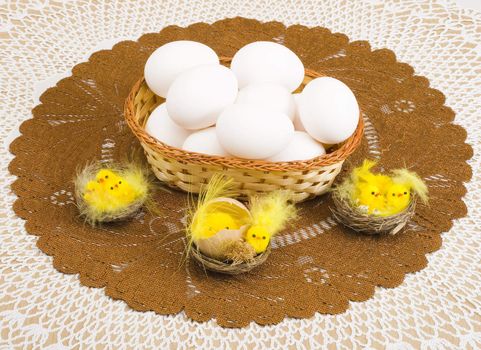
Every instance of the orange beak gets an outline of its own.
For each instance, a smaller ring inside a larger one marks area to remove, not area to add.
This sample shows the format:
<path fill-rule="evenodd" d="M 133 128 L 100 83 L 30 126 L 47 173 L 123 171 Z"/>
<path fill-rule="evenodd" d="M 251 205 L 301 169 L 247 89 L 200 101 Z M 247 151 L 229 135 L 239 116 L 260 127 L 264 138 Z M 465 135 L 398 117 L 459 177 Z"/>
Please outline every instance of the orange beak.
<path fill-rule="evenodd" d="M 400 192 L 397 196 L 398 197 L 400 197 L 404 194 L 401 193 Z"/>
<path fill-rule="evenodd" d="M 103 177 L 102 179 L 101 177 L 98 181 L 99 183 L 103 183 L 104 181 Z"/>

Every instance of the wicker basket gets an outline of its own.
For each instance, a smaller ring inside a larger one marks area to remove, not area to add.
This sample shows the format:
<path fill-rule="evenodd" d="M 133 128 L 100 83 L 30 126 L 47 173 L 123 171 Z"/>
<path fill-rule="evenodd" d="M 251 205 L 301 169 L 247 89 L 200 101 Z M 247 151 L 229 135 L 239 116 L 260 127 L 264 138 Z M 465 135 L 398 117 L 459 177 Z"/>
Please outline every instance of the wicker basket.
<path fill-rule="evenodd" d="M 332 197 L 335 206 L 331 211 L 335 219 L 342 224 L 358 232 L 366 234 L 387 234 L 394 235 L 400 232 L 414 215 L 416 204 L 416 197 L 413 196 L 409 206 L 403 211 L 394 215 L 382 217 L 382 216 L 367 215 L 354 208 L 352 208 L 348 201 L 339 197 L 334 191 Z"/>
<path fill-rule="evenodd" d="M 248 262 L 238 263 L 238 264 L 226 261 L 222 261 L 211 258 L 203 254 L 193 245 L 190 254 L 201 266 L 207 270 L 224 274 L 235 275 L 248 272 L 258 266 L 265 262 L 271 252 L 271 248 L 269 244 L 268 248 L 262 253 L 257 255 L 253 260 Z"/>
<path fill-rule="evenodd" d="M 344 161 L 359 145 L 362 139 L 364 124 L 361 116 L 356 130 L 352 136 L 343 143 L 334 147 L 335 150 L 325 155 L 306 161 L 282 162 L 271 162 L 214 156 L 185 151 L 165 144 L 148 135 L 144 128 L 147 119 L 155 107 L 162 103 L 164 99 L 155 95 L 148 87 L 142 78 L 133 87 L 125 103 L 125 118 L 134 135 L 139 139 L 149 162 L 157 178 L 169 186 L 193 193 L 198 193 L 202 185 L 207 183 L 212 175 L 220 172 L 233 179 L 233 187 L 244 197 L 258 193 L 282 189 L 292 191 L 294 201 L 299 202 L 323 194 L 329 190 Z M 306 75 L 302 87 L 314 78 L 324 76 L 316 72 L 306 69 Z M 228 67 L 230 58 L 224 58 L 220 61 Z"/>

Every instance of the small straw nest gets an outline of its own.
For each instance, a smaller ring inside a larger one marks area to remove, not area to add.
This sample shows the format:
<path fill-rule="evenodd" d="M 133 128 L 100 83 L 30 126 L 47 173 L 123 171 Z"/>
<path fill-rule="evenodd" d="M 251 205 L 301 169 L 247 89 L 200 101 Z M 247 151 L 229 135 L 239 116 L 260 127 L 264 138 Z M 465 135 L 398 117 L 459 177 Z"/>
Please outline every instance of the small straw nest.
<path fill-rule="evenodd" d="M 94 162 L 86 165 L 83 169 L 78 171 L 74 180 L 75 193 L 74 193 L 80 216 L 84 217 L 86 222 L 93 226 L 103 223 L 116 222 L 128 219 L 133 216 L 145 205 L 149 198 L 151 187 L 151 183 L 148 174 L 145 169 L 141 166 L 131 163 L 124 165 L 115 164 L 111 163 L 107 164 L 103 164 L 99 162 Z M 85 190 L 88 182 L 95 180 L 97 173 L 102 169 L 108 169 L 123 177 L 127 174 L 134 174 L 138 185 L 146 190 L 135 200 L 130 204 L 114 210 L 108 210 L 102 211 L 95 208 L 87 203 L 84 198 Z"/>
<path fill-rule="evenodd" d="M 272 238 L 286 227 L 289 221 L 296 218 L 297 212 L 295 206 L 291 201 L 291 193 L 287 191 L 274 191 L 267 195 L 251 197 L 247 208 L 243 203 L 230 197 L 237 193 L 232 185 L 233 179 L 220 174 L 215 174 L 206 186 L 202 187 L 197 202 L 191 200 L 189 204 L 188 224 L 186 226 L 186 233 L 188 240 L 187 253 L 206 270 L 226 274 L 235 275 L 247 272 L 265 262 L 271 252 Z M 230 221 L 229 217 L 236 219 Z"/>
<path fill-rule="evenodd" d="M 247 261 L 236 261 L 235 257 L 232 259 L 222 261 L 211 258 L 205 255 L 197 249 L 194 243 L 191 248 L 190 253 L 194 260 L 201 265 L 204 269 L 215 272 L 230 275 L 236 275 L 248 272 L 260 265 L 264 263 L 267 259 L 271 252 L 271 248 L 269 243 L 268 248 L 263 252 L 257 255 L 253 256 L 253 258 Z M 242 255 L 245 252 L 241 252 Z"/>
<path fill-rule="evenodd" d="M 411 196 L 411 201 L 408 207 L 401 212 L 390 216 L 379 216 L 366 214 L 357 208 L 352 207 L 349 200 L 341 196 L 335 191 L 332 192 L 332 197 L 334 204 L 334 208 L 331 208 L 331 212 L 336 220 L 346 226 L 358 232 L 371 235 L 378 234 L 386 234 L 395 235 L 401 231 L 414 214 L 416 205 L 416 195 Z"/>
<path fill-rule="evenodd" d="M 201 197 L 207 200 L 204 205 L 201 201 L 196 210 L 191 207 L 191 222 L 193 223 L 197 214 L 208 208 L 217 208 L 236 216 L 240 220 L 247 220 L 239 229 L 223 230 L 210 238 L 196 242 L 193 239 L 192 235 L 188 233 L 189 241 L 188 254 L 200 265 L 206 270 L 233 275 L 240 274 L 251 270 L 264 262 L 270 254 L 270 245 L 264 252 L 257 254 L 253 246 L 248 243 L 242 238 L 250 225 L 246 223 L 252 219 L 249 210 L 240 202 L 231 198 L 222 197 L 218 198 L 210 199 L 212 195 L 214 196 L 228 193 L 231 181 L 224 182 L 222 176 L 216 175 L 206 188 L 206 192 L 201 192 Z M 187 232 L 191 232 L 192 226 L 189 225 L 190 228 Z"/>

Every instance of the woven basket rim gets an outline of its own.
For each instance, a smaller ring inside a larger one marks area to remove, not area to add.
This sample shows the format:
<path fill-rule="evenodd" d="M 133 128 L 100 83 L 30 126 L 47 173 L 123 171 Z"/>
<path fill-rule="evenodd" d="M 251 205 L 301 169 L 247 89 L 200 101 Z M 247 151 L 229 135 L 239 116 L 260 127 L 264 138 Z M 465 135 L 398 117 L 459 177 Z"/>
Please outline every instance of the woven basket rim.
<path fill-rule="evenodd" d="M 247 272 L 251 270 L 260 265 L 266 261 L 271 252 L 271 244 L 269 244 L 267 249 L 263 252 L 254 257 L 253 261 L 235 264 L 231 264 L 218 260 L 208 257 L 201 252 L 195 245 L 192 245 L 190 252 L 190 254 L 196 262 L 207 270 L 211 271 L 225 274 L 234 275 Z"/>
<path fill-rule="evenodd" d="M 143 76 L 133 86 L 124 104 L 124 113 L 126 121 L 135 136 L 139 139 L 141 143 L 148 145 L 151 149 L 158 153 L 182 163 L 203 165 L 208 166 L 220 166 L 226 168 L 233 168 L 250 170 L 271 171 L 306 171 L 331 165 L 343 161 L 357 149 L 361 142 L 364 130 L 364 123 L 361 110 L 359 120 L 356 130 L 347 140 L 343 142 L 339 148 L 330 153 L 308 160 L 303 161 L 281 162 L 271 162 L 263 160 L 251 160 L 239 158 L 215 156 L 187 151 L 168 145 L 156 139 L 148 134 L 145 130 L 143 126 L 139 124 L 135 115 L 135 110 L 134 101 L 137 94 L 142 85 L 146 83 Z M 324 75 L 309 69 L 305 69 L 305 75 L 310 78 L 315 78 L 324 76 Z M 221 57 L 221 63 L 227 64 L 232 59 L 228 57 Z"/>

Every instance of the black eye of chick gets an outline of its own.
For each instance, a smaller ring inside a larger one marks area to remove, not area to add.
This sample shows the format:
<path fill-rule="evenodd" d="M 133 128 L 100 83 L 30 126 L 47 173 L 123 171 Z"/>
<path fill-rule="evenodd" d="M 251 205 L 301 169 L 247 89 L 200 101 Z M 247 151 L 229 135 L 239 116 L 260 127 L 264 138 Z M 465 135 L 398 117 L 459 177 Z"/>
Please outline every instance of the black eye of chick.
<path fill-rule="evenodd" d="M 375 193 L 376 192 L 371 192 L 371 195 L 374 195 Z"/>
<path fill-rule="evenodd" d="M 226 226 L 225 229 L 229 229 L 229 226 Z"/>
<path fill-rule="evenodd" d="M 265 240 L 266 238 L 266 236 L 263 236 L 262 239 Z"/>
<path fill-rule="evenodd" d="M 123 182 L 119 181 L 119 185 L 120 184 Z"/>
<path fill-rule="evenodd" d="M 108 179 L 109 176 L 107 175 L 106 174 L 105 179 Z"/>
<path fill-rule="evenodd" d="M 110 187 L 111 190 L 113 190 L 113 187 Z"/>
<path fill-rule="evenodd" d="M 395 193 L 393 193 L 392 195 L 394 198 L 395 194 Z"/>
<path fill-rule="evenodd" d="M 256 238 L 256 234 L 252 234 L 252 237 L 255 238 Z"/>
<path fill-rule="evenodd" d="M 404 192 L 404 195 L 407 195 L 407 192 Z"/>

